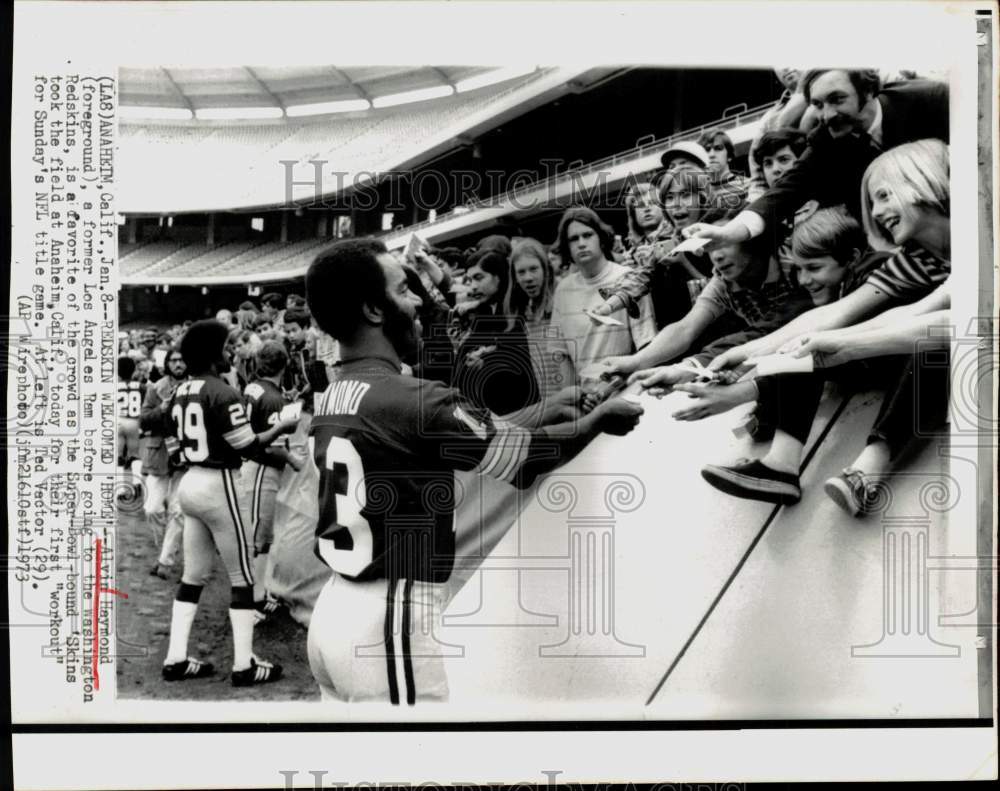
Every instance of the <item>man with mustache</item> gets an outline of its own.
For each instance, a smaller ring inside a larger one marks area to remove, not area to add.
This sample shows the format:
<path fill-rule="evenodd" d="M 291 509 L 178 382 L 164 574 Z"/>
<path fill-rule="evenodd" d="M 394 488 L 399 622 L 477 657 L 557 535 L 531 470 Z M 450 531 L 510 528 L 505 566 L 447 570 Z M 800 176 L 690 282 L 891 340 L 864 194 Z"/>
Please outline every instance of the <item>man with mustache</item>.
<path fill-rule="evenodd" d="M 810 134 L 808 148 L 781 180 L 725 226 L 717 227 L 697 223 L 684 230 L 684 236 L 708 238 L 714 244 L 733 244 L 761 235 L 765 229 L 790 216 L 807 201 L 816 200 L 820 206 L 845 205 L 854 217 L 860 217 L 860 183 L 865 169 L 881 152 L 907 142 L 931 138 L 949 141 L 949 90 L 946 84 L 922 80 L 910 80 L 882 86 L 876 70 L 815 69 L 807 72 L 802 79 L 802 93 L 819 118 L 819 127 Z"/>

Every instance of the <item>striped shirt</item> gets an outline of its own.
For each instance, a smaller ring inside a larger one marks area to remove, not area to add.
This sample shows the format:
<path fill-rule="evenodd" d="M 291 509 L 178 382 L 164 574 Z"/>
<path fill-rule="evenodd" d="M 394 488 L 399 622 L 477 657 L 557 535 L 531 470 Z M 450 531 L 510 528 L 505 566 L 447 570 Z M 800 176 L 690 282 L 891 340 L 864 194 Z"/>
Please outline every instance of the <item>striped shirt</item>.
<path fill-rule="evenodd" d="M 951 271 L 950 260 L 943 259 L 916 245 L 909 245 L 897 250 L 878 267 L 867 276 L 866 283 L 878 289 L 894 299 L 905 302 L 913 302 L 927 295 L 947 279 Z"/>

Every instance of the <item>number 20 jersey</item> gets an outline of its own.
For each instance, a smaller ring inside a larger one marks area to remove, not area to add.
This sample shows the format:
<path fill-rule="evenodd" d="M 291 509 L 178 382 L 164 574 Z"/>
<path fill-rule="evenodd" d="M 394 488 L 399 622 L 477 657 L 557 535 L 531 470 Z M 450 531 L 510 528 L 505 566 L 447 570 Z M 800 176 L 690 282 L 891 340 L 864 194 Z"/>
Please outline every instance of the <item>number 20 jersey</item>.
<path fill-rule="evenodd" d="M 473 470 L 523 487 L 531 482 L 532 432 L 502 421 L 469 403 L 458 391 L 436 382 L 405 376 L 388 360 L 365 359 L 342 364 L 320 401 L 310 429 L 310 444 L 320 479 L 316 555 L 339 574 L 353 580 L 406 579 L 434 582 L 448 581 L 454 564 L 455 470 Z"/>

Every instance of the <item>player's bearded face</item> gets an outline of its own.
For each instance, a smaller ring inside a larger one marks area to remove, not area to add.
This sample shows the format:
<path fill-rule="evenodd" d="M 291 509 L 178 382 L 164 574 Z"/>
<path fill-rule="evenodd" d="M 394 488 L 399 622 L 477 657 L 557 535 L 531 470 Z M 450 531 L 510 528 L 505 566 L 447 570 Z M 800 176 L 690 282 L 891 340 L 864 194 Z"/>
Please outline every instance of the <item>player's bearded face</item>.
<path fill-rule="evenodd" d="M 384 309 L 384 318 L 383 331 L 393 346 L 402 361 L 410 364 L 416 361 L 418 346 L 418 339 L 415 309 L 407 310 L 390 297 L 386 302 Z"/>
<path fill-rule="evenodd" d="M 385 298 L 382 307 L 382 332 L 392 345 L 402 361 L 411 364 L 416 362 L 420 332 L 417 313 L 417 308 L 421 305 L 421 301 L 409 288 L 407 275 L 402 266 L 389 254 L 381 254 L 378 259 L 384 273 L 386 284 Z"/>

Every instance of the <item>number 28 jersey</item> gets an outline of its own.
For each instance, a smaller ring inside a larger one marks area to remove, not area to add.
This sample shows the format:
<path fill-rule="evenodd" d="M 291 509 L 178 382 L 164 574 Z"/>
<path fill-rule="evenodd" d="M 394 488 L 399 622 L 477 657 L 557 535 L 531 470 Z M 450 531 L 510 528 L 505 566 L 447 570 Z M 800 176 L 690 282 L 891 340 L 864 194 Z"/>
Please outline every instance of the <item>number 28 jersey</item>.
<path fill-rule="evenodd" d="M 138 381 L 132 380 L 127 381 L 119 379 L 117 383 L 117 392 L 116 394 L 119 418 L 130 418 L 138 420 L 141 414 L 141 409 L 145 394 L 146 386 Z"/>
<path fill-rule="evenodd" d="M 186 380 L 177 386 L 168 411 L 168 448 L 171 452 L 179 443 L 181 459 L 190 464 L 214 468 L 237 469 L 243 464 L 240 450 L 255 442 L 255 435 L 246 416 L 244 403 L 238 391 L 215 376 L 207 375 Z"/>
<path fill-rule="evenodd" d="M 341 576 L 358 581 L 377 579 L 408 579 L 433 582 L 447 582 L 454 564 L 455 470 L 470 470 L 521 486 L 530 485 L 539 444 L 531 431 L 501 421 L 486 410 L 475 407 L 456 390 L 435 382 L 405 376 L 387 359 L 363 359 L 342 364 L 321 399 L 310 429 L 310 448 L 319 472 L 319 510 L 315 553 Z"/>

